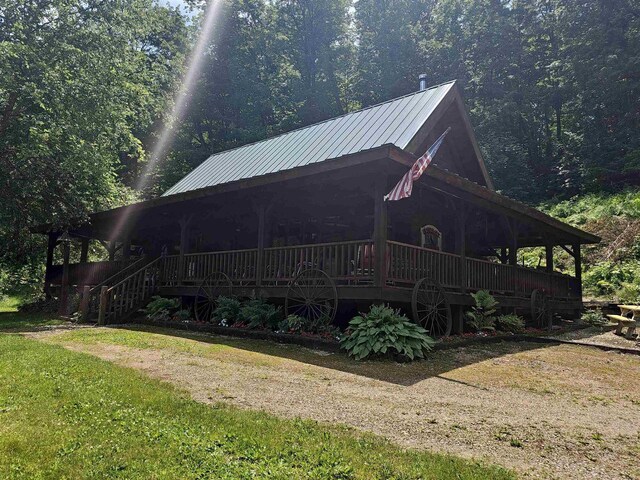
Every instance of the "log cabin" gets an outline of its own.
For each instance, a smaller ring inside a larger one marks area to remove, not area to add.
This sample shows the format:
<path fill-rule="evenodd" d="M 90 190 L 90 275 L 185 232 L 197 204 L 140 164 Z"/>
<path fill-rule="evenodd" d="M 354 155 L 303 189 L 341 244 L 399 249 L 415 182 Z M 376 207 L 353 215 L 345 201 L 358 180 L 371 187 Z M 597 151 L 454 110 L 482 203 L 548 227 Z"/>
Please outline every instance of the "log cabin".
<path fill-rule="evenodd" d="M 119 323 L 139 310 L 154 295 L 181 297 L 199 320 L 208 321 L 218 295 L 261 296 L 281 304 L 287 312 L 335 320 L 373 303 L 397 304 L 436 337 L 464 330 L 464 311 L 473 302 L 470 293 L 487 289 L 499 300 L 501 308 L 519 312 L 542 327 L 550 324 L 552 314 L 574 314 L 582 308 L 581 269 L 581 245 L 599 242 L 598 238 L 496 192 L 480 152 L 459 88 L 454 81 L 427 88 L 422 81 L 420 91 L 257 142 L 212 155 L 160 197 L 91 215 L 90 221 L 61 232 L 44 225 L 33 230 L 48 236 L 45 290 L 50 294 L 58 293 L 65 302 L 70 288 L 82 293 L 81 311 L 97 313 L 100 323 Z M 431 165 L 414 185 L 412 197 L 389 203 L 382 199 L 432 143 L 447 129 L 451 129 Z M 517 265 L 517 249 L 537 246 L 546 248 L 546 265 L 535 269 Z M 564 248 L 575 260 L 575 276 L 554 272 L 553 248 Z M 105 262 L 86 262 L 89 241 L 100 241 L 108 251 Z M 80 263 L 69 263 L 69 248 L 80 248 Z M 62 264 L 53 265 L 55 248 L 62 248 Z"/>

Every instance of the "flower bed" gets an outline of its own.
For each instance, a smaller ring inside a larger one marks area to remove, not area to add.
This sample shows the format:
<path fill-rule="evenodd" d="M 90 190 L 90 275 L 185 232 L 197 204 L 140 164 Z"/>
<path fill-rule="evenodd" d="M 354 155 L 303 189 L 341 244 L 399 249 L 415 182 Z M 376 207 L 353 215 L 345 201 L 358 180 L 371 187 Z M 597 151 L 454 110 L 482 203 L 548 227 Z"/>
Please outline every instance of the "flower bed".
<path fill-rule="evenodd" d="M 294 344 L 313 349 L 334 352 L 340 351 L 340 346 L 338 340 L 334 338 L 327 338 L 323 336 L 311 334 L 295 334 L 279 332 L 275 332 L 265 329 L 252 329 L 245 327 L 231 326 L 227 327 L 219 326 L 204 322 L 188 321 L 160 320 L 153 320 L 143 317 L 137 317 L 133 323 L 190 331 L 204 332 L 230 336 L 263 340 L 269 340 L 286 344 Z"/>

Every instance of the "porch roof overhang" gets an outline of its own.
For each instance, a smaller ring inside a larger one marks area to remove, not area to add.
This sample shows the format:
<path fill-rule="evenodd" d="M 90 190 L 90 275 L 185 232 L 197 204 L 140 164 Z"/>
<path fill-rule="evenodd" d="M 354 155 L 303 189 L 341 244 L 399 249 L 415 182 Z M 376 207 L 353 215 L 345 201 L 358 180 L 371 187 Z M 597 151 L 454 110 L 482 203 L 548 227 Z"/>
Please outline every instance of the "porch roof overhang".
<path fill-rule="evenodd" d="M 484 187 L 465 178 L 432 165 L 427 168 L 421 180 L 429 183 L 432 188 L 440 188 L 445 192 L 451 195 L 459 194 L 460 198 L 505 215 L 516 220 L 540 227 L 544 230 L 553 230 L 566 236 L 581 244 L 592 244 L 601 242 L 600 237 L 570 225 L 554 218 L 534 208 Z M 391 158 L 405 166 L 411 167 L 416 159 L 413 155 L 400 149 L 394 148 L 390 153 Z"/>
<path fill-rule="evenodd" d="M 282 182 L 293 181 L 318 175 L 367 164 L 381 164 L 385 161 L 391 161 L 387 168 L 401 172 L 401 167 L 409 167 L 417 160 L 414 155 L 390 144 L 307 165 L 258 176 L 160 197 L 109 210 L 94 213 L 90 217 L 90 225 L 112 224 L 123 218 L 134 218 L 143 213 L 148 214 L 176 204 L 250 189 L 254 189 Z M 551 231 L 568 243 L 592 244 L 600 241 L 599 237 L 567 224 L 522 203 L 505 196 L 453 173 L 431 165 L 425 172 L 420 181 L 429 187 L 471 203 L 546 231 Z M 45 224 L 32 227 L 32 233 L 46 233 L 55 228 L 52 224 Z M 88 226 L 78 225 L 79 230 Z"/>

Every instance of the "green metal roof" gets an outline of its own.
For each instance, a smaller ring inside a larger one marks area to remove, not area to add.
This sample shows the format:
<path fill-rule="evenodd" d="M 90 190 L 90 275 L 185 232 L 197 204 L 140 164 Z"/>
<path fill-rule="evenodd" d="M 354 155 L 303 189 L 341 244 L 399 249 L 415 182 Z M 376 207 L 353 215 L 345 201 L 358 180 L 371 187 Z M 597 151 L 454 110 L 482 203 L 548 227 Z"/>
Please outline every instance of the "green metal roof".
<path fill-rule="evenodd" d="M 258 142 L 214 154 L 167 191 L 164 196 L 171 195 L 300 167 L 389 144 L 405 149 L 413 138 L 456 82 L 450 82 L 331 119 Z"/>

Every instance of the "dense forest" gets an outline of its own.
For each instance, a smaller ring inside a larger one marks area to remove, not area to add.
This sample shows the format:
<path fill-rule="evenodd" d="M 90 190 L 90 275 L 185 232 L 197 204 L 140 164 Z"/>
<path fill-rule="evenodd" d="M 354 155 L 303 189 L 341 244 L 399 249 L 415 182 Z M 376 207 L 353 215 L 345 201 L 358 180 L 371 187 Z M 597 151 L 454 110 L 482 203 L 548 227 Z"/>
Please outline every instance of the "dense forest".
<path fill-rule="evenodd" d="M 188 67 L 207 4 L 193 0 L 180 10 L 149 0 L 0 0 L 0 284 L 7 288 L 39 277 L 44 251 L 42 240 L 28 234 L 28 225 L 47 223 L 63 226 L 94 211 L 159 194 L 212 153 L 244 144 L 417 90 L 417 75 L 427 73 L 431 85 L 457 78 L 463 93 L 486 161 L 499 191 L 533 205 L 588 194 L 610 194 L 640 185 L 640 5 L 634 0 L 220 0 L 213 32 L 201 53 L 202 66 L 180 109 L 174 109 L 175 94 Z M 152 169 L 146 167 L 163 128 L 170 128 L 174 141 Z M 637 261 L 638 251 L 623 261 Z M 609 260 L 594 256 L 593 265 Z M 142 173 L 150 177 L 141 184 Z"/>

